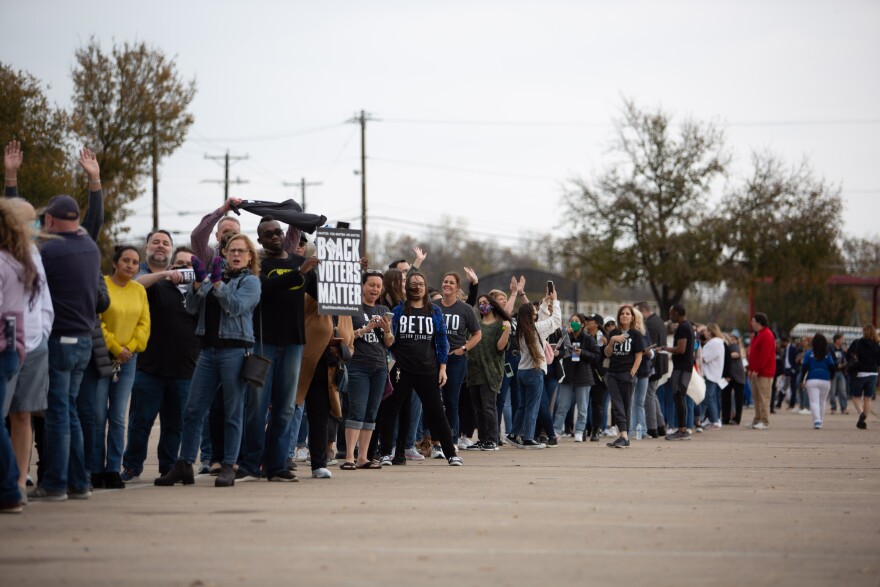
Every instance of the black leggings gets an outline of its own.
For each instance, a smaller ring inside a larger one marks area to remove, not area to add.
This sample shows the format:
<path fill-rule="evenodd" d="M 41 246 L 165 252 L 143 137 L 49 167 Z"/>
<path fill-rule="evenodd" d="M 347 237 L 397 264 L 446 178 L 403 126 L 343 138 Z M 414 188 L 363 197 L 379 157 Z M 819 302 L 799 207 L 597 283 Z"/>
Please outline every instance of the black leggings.
<path fill-rule="evenodd" d="M 328 439 L 335 439 L 335 429 L 332 437 L 330 433 L 330 406 L 328 386 L 328 365 L 326 359 L 323 355 L 316 366 L 305 400 L 306 415 L 309 427 L 308 438 L 312 471 L 327 466 L 327 457 Z"/>
<path fill-rule="evenodd" d="M 726 389 L 721 390 L 722 398 L 722 422 L 726 424 L 732 421 L 739 424 L 741 421 L 744 399 L 744 384 L 731 381 Z M 734 402 L 733 406 L 735 411 L 731 418 L 731 397 L 732 393 Z"/>
<path fill-rule="evenodd" d="M 439 440 L 445 456 L 449 458 L 457 454 L 452 439 L 452 432 L 447 420 L 438 381 L 438 371 L 433 369 L 427 372 L 418 373 L 400 370 L 399 380 L 395 381 L 395 392 L 382 403 L 381 417 L 377 423 L 380 439 L 380 452 L 382 456 L 389 456 L 392 450 L 395 421 L 405 401 L 414 390 L 422 401 L 425 424 L 431 431 L 432 438 Z M 408 418 L 402 418 L 399 433 L 399 439 L 405 439 L 409 432 Z"/>
<path fill-rule="evenodd" d="M 606 375 L 605 381 L 610 395 L 612 410 L 612 424 L 616 426 L 621 434 L 628 432 L 631 415 L 631 409 L 633 385 L 633 381 L 632 376 L 628 373 L 609 372 Z"/>

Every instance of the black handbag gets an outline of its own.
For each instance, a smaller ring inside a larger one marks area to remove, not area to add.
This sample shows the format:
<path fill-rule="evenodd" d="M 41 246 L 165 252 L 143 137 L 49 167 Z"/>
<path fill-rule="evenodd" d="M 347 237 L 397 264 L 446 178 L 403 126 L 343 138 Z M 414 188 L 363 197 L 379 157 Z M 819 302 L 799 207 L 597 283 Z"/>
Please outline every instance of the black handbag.
<path fill-rule="evenodd" d="M 246 348 L 239 377 L 241 381 L 249 384 L 257 388 L 263 388 L 271 365 L 271 360 L 261 355 L 250 352 Z M 262 312 L 260 312 L 259 325 L 260 323 L 260 350 L 263 351 Z"/>

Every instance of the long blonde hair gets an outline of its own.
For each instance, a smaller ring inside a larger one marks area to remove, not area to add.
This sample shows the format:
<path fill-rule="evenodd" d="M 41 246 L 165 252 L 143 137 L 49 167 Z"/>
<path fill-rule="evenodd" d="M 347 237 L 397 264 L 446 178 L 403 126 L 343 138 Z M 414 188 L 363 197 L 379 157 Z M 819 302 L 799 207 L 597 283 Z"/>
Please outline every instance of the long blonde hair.
<path fill-rule="evenodd" d="M 641 311 L 636 307 L 632 307 L 633 319 L 633 327 L 644 335 L 647 333 L 644 321 L 644 317 Z"/>
<path fill-rule="evenodd" d="M 228 249 L 232 242 L 236 240 L 240 240 L 244 241 L 250 253 L 250 260 L 247 266 L 251 273 L 259 277 L 260 273 L 260 260 L 255 245 L 247 235 L 239 233 L 229 237 L 224 248 L 224 253 L 226 249 Z"/>
<path fill-rule="evenodd" d="M 723 342 L 725 338 L 720 328 L 717 323 L 711 322 L 706 325 L 706 329 L 713 334 L 713 338 L 721 338 Z"/>
<path fill-rule="evenodd" d="M 29 293 L 29 304 L 33 304 L 40 289 L 41 281 L 32 257 L 31 249 L 32 245 L 30 229 L 24 223 L 12 204 L 5 199 L 0 199 L 0 250 L 5 250 L 21 265 L 22 269 L 19 279 L 23 283 L 25 291 Z"/>

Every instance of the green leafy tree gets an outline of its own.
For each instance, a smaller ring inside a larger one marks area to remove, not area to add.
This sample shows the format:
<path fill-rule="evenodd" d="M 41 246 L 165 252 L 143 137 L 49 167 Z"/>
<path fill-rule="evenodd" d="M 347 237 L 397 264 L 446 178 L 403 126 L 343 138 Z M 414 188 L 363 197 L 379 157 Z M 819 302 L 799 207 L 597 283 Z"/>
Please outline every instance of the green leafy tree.
<path fill-rule="evenodd" d="M 680 301 L 689 287 L 698 282 L 716 283 L 721 277 L 719 269 L 720 246 L 706 225 L 714 213 L 706 203 L 712 182 L 725 173 L 728 163 L 722 131 L 714 124 L 686 120 L 674 129 L 670 115 L 659 109 L 652 111 L 641 110 L 631 101 L 625 101 L 622 118 L 616 124 L 617 138 L 613 149 L 620 159 L 593 181 L 575 180 L 566 195 L 571 234 L 560 246 L 566 257 L 566 265 L 572 273 L 578 270 L 585 280 L 603 283 L 611 282 L 624 286 L 648 285 L 664 317 L 670 306 Z"/>
<path fill-rule="evenodd" d="M 166 57 L 161 51 L 143 43 L 116 45 L 107 54 L 93 37 L 89 43 L 76 51 L 72 75 L 74 86 L 72 121 L 75 132 L 98 153 L 105 193 L 105 234 L 102 241 L 116 240 L 121 232 L 126 231 L 122 223 L 129 213 L 125 206 L 141 195 L 140 188 L 143 180 L 152 173 L 155 193 L 157 178 L 156 170 L 160 161 L 182 145 L 194 118 L 188 108 L 195 94 L 195 80 L 185 81 L 178 75 L 175 61 Z"/>
<path fill-rule="evenodd" d="M 8 65 L 0 63 L 0 148 L 13 140 L 18 140 L 23 151 L 27 153 L 27 170 L 18 177 L 19 193 L 37 207 L 45 204 L 52 196 L 63 193 L 76 197 L 81 204 L 85 204 L 86 184 L 84 180 L 79 182 L 75 180 L 73 157 L 67 153 L 74 150 L 69 124 L 69 117 L 63 109 L 50 104 L 38 79 L 25 71 L 17 71 Z"/>
<path fill-rule="evenodd" d="M 843 264 L 843 253 L 838 245 L 842 226 L 840 190 L 816 178 L 807 161 L 790 168 L 779 158 L 767 153 L 753 154 L 753 173 L 742 185 L 725 197 L 722 212 L 712 224 L 715 232 L 722 236 L 725 249 L 724 267 L 729 285 L 745 294 L 753 289 L 758 310 L 766 312 L 773 322 L 788 330 L 798 322 L 840 323 L 849 321 L 856 301 L 852 291 L 826 286 L 827 278 L 839 271 Z"/>

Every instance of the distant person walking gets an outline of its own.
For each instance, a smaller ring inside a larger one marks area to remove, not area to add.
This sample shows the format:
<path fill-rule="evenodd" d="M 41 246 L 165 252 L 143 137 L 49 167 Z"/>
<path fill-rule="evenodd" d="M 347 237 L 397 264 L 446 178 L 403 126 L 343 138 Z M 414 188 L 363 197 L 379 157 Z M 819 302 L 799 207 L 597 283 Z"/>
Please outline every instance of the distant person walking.
<path fill-rule="evenodd" d="M 769 426 L 769 417 L 771 388 L 776 369 L 776 340 L 769 326 L 769 322 L 765 313 L 756 313 L 751 320 L 751 327 L 754 334 L 749 350 L 748 357 L 749 378 L 754 399 L 755 413 L 752 428 L 758 430 L 766 430 Z"/>

